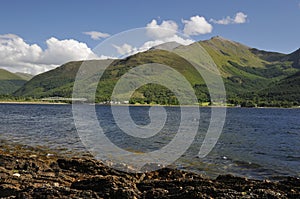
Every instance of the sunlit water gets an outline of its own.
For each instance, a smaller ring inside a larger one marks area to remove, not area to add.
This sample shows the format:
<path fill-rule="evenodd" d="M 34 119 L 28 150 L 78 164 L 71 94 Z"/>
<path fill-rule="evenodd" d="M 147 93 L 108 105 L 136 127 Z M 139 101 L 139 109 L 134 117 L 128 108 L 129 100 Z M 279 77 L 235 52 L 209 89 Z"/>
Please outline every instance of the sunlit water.
<path fill-rule="evenodd" d="M 179 168 L 205 174 L 212 177 L 216 177 L 217 175 L 231 173 L 237 175 L 260 179 L 267 178 L 272 178 L 278 176 L 300 176 L 300 109 L 296 109 L 228 108 L 226 122 L 222 133 L 215 147 L 207 157 L 198 159 L 197 155 L 208 127 L 210 120 L 211 108 L 200 108 L 200 120 L 199 131 L 188 151 L 178 160 L 173 164 Z M 61 154 L 70 156 L 86 153 L 86 149 L 78 136 L 72 115 L 72 105 L 36 105 L 14 104 L 0 104 L 0 141 L 10 143 L 16 143 L 33 146 L 42 146 L 56 151 Z M 133 138 L 123 133 L 116 124 L 112 116 L 111 110 L 109 106 L 96 106 L 96 110 L 101 126 L 106 133 L 107 137 L 116 145 L 127 150 L 132 151 L 147 152 L 157 150 L 166 145 L 173 139 L 179 127 L 180 119 L 180 107 L 165 107 L 168 116 L 164 128 L 155 136 L 145 139 Z M 137 125 L 147 125 L 150 121 L 148 112 L 150 107 L 130 107 L 130 114 Z M 119 106 L 120 111 L 126 107 Z"/>

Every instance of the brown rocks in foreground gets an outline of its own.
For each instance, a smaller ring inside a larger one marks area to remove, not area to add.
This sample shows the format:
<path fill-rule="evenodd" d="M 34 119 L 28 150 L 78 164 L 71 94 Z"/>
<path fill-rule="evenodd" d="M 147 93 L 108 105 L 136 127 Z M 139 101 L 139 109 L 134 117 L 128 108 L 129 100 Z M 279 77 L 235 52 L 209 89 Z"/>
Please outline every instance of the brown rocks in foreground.
<path fill-rule="evenodd" d="M 142 174 L 130 174 L 114 170 L 106 166 L 101 162 L 88 157 L 82 158 L 64 158 L 31 149 L 24 151 L 21 149 L 12 151 L 0 149 L 0 198 L 182 198 L 284 198 L 300 198 L 300 179 L 289 177 L 281 181 L 273 182 L 267 180 L 263 181 L 247 179 L 230 175 L 220 176 L 215 179 L 209 179 L 197 174 L 166 168 L 151 172 Z"/>

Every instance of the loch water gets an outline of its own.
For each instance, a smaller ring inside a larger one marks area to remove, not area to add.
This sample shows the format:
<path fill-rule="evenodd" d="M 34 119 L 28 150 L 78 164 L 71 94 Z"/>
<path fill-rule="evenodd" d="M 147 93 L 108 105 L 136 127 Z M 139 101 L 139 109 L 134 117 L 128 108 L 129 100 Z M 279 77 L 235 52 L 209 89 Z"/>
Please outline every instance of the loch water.
<path fill-rule="evenodd" d="M 235 175 L 258 179 L 273 178 L 284 176 L 293 176 L 300 177 L 300 109 L 262 108 L 228 108 L 224 127 L 216 145 L 206 157 L 200 159 L 197 155 L 210 122 L 211 108 L 200 108 L 200 114 L 199 125 L 197 135 L 193 138 L 193 142 L 189 149 L 173 164 L 178 168 L 204 174 L 212 177 L 230 173 Z M 72 112 L 72 105 L 30 104 L 0 104 L 0 144 L 19 144 L 50 149 L 64 155 L 70 156 L 87 153 L 87 149 L 83 144 L 77 131 Z M 155 151 L 168 144 L 175 136 L 180 124 L 180 107 L 162 107 L 158 110 L 165 111 L 168 116 L 160 133 L 149 138 L 137 139 L 127 135 L 119 128 L 114 119 L 110 106 L 95 105 L 95 109 L 100 125 L 110 140 L 119 147 L 129 150 L 144 152 Z M 149 111 L 150 107 L 144 106 L 133 106 L 128 108 L 132 119 L 138 125 L 146 125 L 150 123 Z M 118 106 L 120 112 L 129 107 Z"/>

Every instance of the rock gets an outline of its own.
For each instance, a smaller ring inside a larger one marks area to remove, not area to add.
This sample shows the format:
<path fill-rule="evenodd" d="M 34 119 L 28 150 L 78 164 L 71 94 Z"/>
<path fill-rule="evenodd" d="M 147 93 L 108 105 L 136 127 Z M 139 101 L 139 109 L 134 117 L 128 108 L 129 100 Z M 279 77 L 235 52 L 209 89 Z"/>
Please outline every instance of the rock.
<path fill-rule="evenodd" d="M 76 159 L 58 159 L 57 162 L 60 169 L 68 170 L 76 172 L 92 174 L 96 174 L 97 172 L 95 169 L 97 166 L 94 161 L 90 160 Z"/>
<path fill-rule="evenodd" d="M 3 197 L 16 196 L 19 192 L 20 191 L 16 186 L 8 184 L 1 184 L 0 187 L 0 195 L 1 199 Z"/>
<path fill-rule="evenodd" d="M 84 190 L 90 190 L 98 192 L 108 192 L 109 194 L 110 189 L 116 189 L 117 187 L 115 182 L 114 181 L 113 177 L 109 176 L 103 177 L 105 176 L 98 176 L 83 180 L 79 180 L 73 183 L 72 182 L 71 189 Z"/>
<path fill-rule="evenodd" d="M 160 188 L 156 188 L 154 189 L 154 188 L 145 193 L 144 197 L 147 198 L 162 198 L 167 197 L 167 196 L 169 192 L 170 191 Z"/>
<path fill-rule="evenodd" d="M 133 198 L 137 199 L 142 198 L 246 198 L 300 198 L 300 179 L 294 177 L 280 178 L 282 181 L 262 180 L 258 180 L 248 179 L 231 175 L 223 175 L 219 176 L 215 179 L 210 179 L 197 174 L 169 168 L 163 168 L 156 171 L 135 174 L 122 172 L 115 170 L 92 158 L 87 157 L 83 158 L 57 157 L 57 155 L 45 157 L 45 154 L 56 154 L 52 152 L 44 150 L 39 153 L 39 149 L 22 150 L 22 146 L 16 149 L 2 151 L 0 147 L 0 198 Z"/>
<path fill-rule="evenodd" d="M 225 182 L 230 183 L 246 183 L 247 181 L 247 179 L 245 178 L 234 176 L 230 174 L 226 175 L 221 175 L 216 178 L 217 181 Z"/>
<path fill-rule="evenodd" d="M 14 173 L 13 176 L 19 177 L 22 176 L 18 173 Z"/>

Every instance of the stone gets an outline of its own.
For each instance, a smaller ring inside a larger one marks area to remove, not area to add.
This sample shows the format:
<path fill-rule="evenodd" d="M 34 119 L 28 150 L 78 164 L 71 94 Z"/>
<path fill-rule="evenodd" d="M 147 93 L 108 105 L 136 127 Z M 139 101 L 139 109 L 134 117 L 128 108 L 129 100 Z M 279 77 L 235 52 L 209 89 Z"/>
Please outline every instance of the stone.
<path fill-rule="evenodd" d="M 35 149 L 23 151 L 21 146 L 16 149 L 4 151 L 0 149 L 0 198 L 108 198 L 133 198 L 137 199 L 142 198 L 300 198 L 300 179 L 296 177 L 292 177 L 280 178 L 281 181 L 248 179 L 231 175 L 222 175 L 213 180 L 209 178 L 198 174 L 179 170 L 172 168 L 162 168 L 156 171 L 135 174 L 118 171 L 106 166 L 102 162 L 89 157 L 80 158 L 64 157 L 40 155 L 38 154 L 56 154 L 50 151 Z"/>

